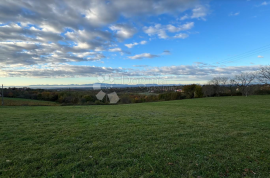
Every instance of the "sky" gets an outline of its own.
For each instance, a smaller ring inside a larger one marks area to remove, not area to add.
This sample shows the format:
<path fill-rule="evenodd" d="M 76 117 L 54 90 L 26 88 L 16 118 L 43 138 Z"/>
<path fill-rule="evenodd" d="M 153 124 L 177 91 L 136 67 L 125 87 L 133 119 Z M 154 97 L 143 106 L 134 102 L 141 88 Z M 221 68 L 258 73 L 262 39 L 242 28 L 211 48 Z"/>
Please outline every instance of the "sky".
<path fill-rule="evenodd" d="M 79 1 L 67 0 L 48 0 L 44 1 L 30 0 L 0 0 L 0 82 L 7 86 L 48 85 L 80 85 L 102 82 L 108 83 L 129 84 L 147 83 L 170 84 L 183 84 L 196 83 L 205 84 L 214 77 L 221 76 L 231 77 L 242 72 L 250 72 L 258 70 L 261 66 L 269 64 L 270 54 L 270 1 L 258 0 L 138 0 L 83 0 Z"/>

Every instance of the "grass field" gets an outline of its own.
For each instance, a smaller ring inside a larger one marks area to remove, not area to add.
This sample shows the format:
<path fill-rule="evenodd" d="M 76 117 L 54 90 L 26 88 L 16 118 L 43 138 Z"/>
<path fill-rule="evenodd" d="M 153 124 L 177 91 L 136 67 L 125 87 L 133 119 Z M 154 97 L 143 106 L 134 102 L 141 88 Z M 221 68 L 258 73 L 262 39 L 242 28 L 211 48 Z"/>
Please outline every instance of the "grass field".
<path fill-rule="evenodd" d="M 193 177 L 197 178 L 222 177 L 270 177 L 270 96 L 252 96 L 250 97 L 227 97 L 194 99 L 175 101 L 124 105 L 61 106 L 35 107 L 28 106 L 12 107 L 0 107 L 0 177 L 111 177 Z"/>
<path fill-rule="evenodd" d="M 15 98 L 4 98 L 4 105 L 9 106 L 54 106 L 61 105 L 55 102 L 46 101 L 36 100 L 25 99 Z M 2 99 L 0 96 L 0 104 L 2 104 Z"/>

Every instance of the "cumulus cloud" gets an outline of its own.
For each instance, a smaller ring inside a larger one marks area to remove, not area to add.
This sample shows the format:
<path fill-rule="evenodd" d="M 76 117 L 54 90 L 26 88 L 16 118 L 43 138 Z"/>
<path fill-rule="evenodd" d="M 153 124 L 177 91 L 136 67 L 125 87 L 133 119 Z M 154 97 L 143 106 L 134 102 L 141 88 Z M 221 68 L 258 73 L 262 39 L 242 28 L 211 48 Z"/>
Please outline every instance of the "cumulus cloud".
<path fill-rule="evenodd" d="M 258 58 L 264 58 L 264 56 L 258 55 Z"/>
<path fill-rule="evenodd" d="M 120 48 L 112 48 L 108 50 L 111 52 L 122 52 L 122 49 Z"/>
<path fill-rule="evenodd" d="M 134 42 L 136 43 L 125 44 L 125 46 L 129 48 L 133 48 L 135 46 L 140 44 L 143 45 L 147 43 L 147 41 L 141 41 L 140 43 Z"/>
<path fill-rule="evenodd" d="M 208 8 L 209 7 L 200 5 L 198 6 L 192 10 L 192 13 L 191 18 L 198 18 L 204 20 L 208 13 Z"/>
<path fill-rule="evenodd" d="M 180 20 L 185 20 L 190 18 L 189 15 L 186 14 L 179 19 Z"/>
<path fill-rule="evenodd" d="M 176 26 L 178 27 L 171 25 L 167 25 L 167 30 L 171 32 L 176 32 L 189 30 L 193 28 L 194 26 L 194 22 L 189 22 L 187 23 L 182 25 Z"/>
<path fill-rule="evenodd" d="M 155 58 L 160 56 L 148 53 L 142 53 L 144 54 L 140 54 L 133 56 L 129 56 L 128 58 L 133 60 L 138 59 L 151 58 Z"/>
<path fill-rule="evenodd" d="M 154 35 L 158 35 L 160 39 L 161 38 L 166 38 L 168 37 L 164 28 L 163 29 L 161 24 L 155 24 L 157 25 L 146 27 L 146 26 L 143 28 L 144 32 L 150 36 Z"/>
<path fill-rule="evenodd" d="M 125 44 L 125 46 L 129 48 L 133 48 L 135 46 L 140 44 L 136 42 L 135 43 Z"/>
<path fill-rule="evenodd" d="M 197 19 L 206 20 L 205 16 L 206 17 L 208 15 L 209 11 L 208 9 L 210 8 L 207 6 L 199 5 L 197 6 L 193 9 L 192 10 L 192 14 L 190 15 L 186 14 L 178 19 L 180 20 L 193 19 Z"/>
<path fill-rule="evenodd" d="M 137 31 L 135 28 L 130 25 L 124 24 L 115 24 L 117 25 L 112 25 L 110 28 L 111 30 L 116 31 L 116 37 L 117 37 L 119 41 L 123 41 L 124 40 L 132 37 Z"/>
<path fill-rule="evenodd" d="M 117 47 L 115 48 L 111 48 L 107 51 L 112 52 L 119 52 L 121 55 L 126 54 L 130 54 L 130 52 L 128 51 L 122 50 L 121 48 Z"/>
<path fill-rule="evenodd" d="M 0 66 L 9 66 L 9 71 L 6 67 L 4 73 L 9 76 L 23 75 L 30 76 L 35 73 L 37 76 L 43 76 L 47 72 L 52 72 L 55 70 L 48 70 L 38 73 L 38 69 L 26 67 L 43 65 L 55 63 L 55 64 L 86 61 L 98 61 L 107 57 L 102 52 L 123 52 L 116 44 L 132 37 L 137 33 L 139 25 L 130 22 L 135 18 L 147 19 L 148 17 L 157 16 L 165 14 L 174 15 L 193 9 L 193 14 L 198 14 L 193 17 L 198 18 L 204 17 L 200 3 L 198 0 L 168 0 L 164 1 L 148 0 L 138 0 L 134 1 L 124 0 L 115 0 L 111 1 L 105 0 L 82 0 L 77 2 L 72 0 L 57 1 L 16 0 L 18 1 L 0 1 Z M 176 33 L 182 31 L 191 29 L 194 25 L 193 21 L 188 24 L 156 26 L 149 29 L 144 29 L 150 34 L 157 35 L 161 38 L 168 38 L 167 33 Z M 130 56 L 131 59 L 149 58 L 158 57 L 156 55 L 145 53 L 140 55 Z M 12 70 L 10 66 L 19 65 L 23 66 L 28 69 Z M 141 45 L 146 44 L 146 40 L 139 43 L 129 44 L 125 45 L 130 48 L 140 44 Z M 55 66 L 56 74 L 64 73 L 61 67 Z M 77 70 L 82 68 L 68 66 L 68 67 Z M 199 15 L 200 10 L 194 10 L 199 7 L 201 7 L 201 15 Z M 86 66 L 81 69 L 89 70 Z M 30 73 L 32 69 L 34 73 Z M 121 23 L 118 22 L 121 18 Z"/>
<path fill-rule="evenodd" d="M 175 34 L 174 38 L 179 38 L 184 39 L 188 37 L 189 37 L 189 35 L 184 33 L 180 33 L 176 35 Z"/>
<path fill-rule="evenodd" d="M 170 24 L 165 26 L 160 24 L 157 24 L 153 26 L 145 27 L 144 28 L 144 32 L 148 34 L 150 36 L 154 35 L 158 35 L 159 38 L 164 39 L 169 38 L 169 35 L 168 37 L 167 32 L 175 33 L 181 31 L 186 31 L 192 29 L 194 26 L 194 22 L 187 22 L 187 23 L 179 25 L 180 26 L 175 26 Z M 187 35 L 186 37 L 188 37 Z"/>

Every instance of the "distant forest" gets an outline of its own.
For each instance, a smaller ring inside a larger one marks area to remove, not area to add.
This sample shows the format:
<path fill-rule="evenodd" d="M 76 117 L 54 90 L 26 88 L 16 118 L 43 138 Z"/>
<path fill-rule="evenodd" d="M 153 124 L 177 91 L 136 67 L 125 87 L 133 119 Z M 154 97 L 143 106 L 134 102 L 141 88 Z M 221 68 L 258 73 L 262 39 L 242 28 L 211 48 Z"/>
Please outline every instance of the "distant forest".
<path fill-rule="evenodd" d="M 265 94 L 270 94 L 270 85 L 267 84 L 270 82 L 270 66 L 263 66 L 259 71 L 248 73 L 241 73 L 233 78 L 223 77 L 215 77 L 205 85 L 194 84 L 181 86 L 165 86 L 143 87 L 112 88 L 108 89 L 103 89 L 103 93 L 109 94 L 115 91 L 120 99 L 118 104 L 149 102 L 164 101 L 186 99 L 209 97 L 232 96 L 267 95 Z M 86 89 L 41 89 L 19 88 L 5 88 L 3 92 L 4 97 L 19 98 L 50 101 L 61 103 L 63 105 L 83 105 L 106 104 L 110 104 L 107 94 L 102 100 L 98 100 L 96 96 L 100 90 Z"/>

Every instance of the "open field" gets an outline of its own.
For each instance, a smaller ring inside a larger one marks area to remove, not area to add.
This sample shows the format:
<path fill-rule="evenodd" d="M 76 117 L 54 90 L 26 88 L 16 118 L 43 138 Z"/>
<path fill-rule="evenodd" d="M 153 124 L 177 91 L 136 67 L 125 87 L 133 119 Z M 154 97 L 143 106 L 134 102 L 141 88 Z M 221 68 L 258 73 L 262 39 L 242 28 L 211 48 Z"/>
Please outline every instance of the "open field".
<path fill-rule="evenodd" d="M 106 177 L 204 177 L 270 177 L 270 96 L 252 96 L 250 97 L 229 97 L 194 99 L 176 101 L 122 105 L 62 106 L 34 107 L 25 106 L 15 107 L 0 107 L 0 177 Z"/>
<path fill-rule="evenodd" d="M 7 106 L 54 106 L 61 105 L 55 102 L 48 101 L 34 100 L 27 99 L 13 98 L 4 98 L 4 105 Z M 0 106 L 2 103 L 2 99 L 0 96 Z"/>

